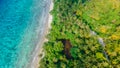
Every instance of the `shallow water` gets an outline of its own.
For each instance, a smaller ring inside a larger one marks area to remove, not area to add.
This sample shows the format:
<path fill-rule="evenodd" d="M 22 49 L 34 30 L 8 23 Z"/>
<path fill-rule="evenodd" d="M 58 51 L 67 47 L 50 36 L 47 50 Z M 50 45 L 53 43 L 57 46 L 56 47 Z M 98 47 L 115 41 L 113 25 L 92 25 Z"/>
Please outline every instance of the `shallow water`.
<path fill-rule="evenodd" d="M 26 66 L 30 61 L 32 53 L 33 49 L 34 51 L 35 46 L 38 42 L 38 41 L 42 35 L 45 23 L 46 22 L 43 22 L 46 17 L 47 17 L 47 13 L 48 7 L 45 6 L 48 4 L 49 4 L 48 0 L 0 0 L 0 68 L 26 68 Z"/>

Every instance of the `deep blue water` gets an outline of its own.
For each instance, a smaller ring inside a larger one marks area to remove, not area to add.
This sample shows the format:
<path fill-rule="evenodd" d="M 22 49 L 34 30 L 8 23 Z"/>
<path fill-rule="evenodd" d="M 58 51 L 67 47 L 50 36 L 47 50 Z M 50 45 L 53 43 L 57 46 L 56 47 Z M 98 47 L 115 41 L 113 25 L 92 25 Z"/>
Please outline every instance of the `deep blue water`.
<path fill-rule="evenodd" d="M 0 0 L 0 68 L 26 68 L 26 66 L 29 62 L 30 64 L 30 59 L 33 49 L 34 51 L 35 46 L 37 43 L 40 36 L 38 35 L 42 35 L 42 31 L 45 23 L 43 22 L 45 18 L 46 19 L 48 11 L 47 13 L 47 9 L 48 10 L 46 6 L 48 4 L 48 0 Z"/>

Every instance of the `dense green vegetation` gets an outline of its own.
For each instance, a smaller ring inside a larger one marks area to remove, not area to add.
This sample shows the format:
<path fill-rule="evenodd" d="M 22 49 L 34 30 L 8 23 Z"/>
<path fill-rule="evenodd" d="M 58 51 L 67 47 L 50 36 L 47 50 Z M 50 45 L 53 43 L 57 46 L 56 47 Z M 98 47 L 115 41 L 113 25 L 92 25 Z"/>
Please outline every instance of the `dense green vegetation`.
<path fill-rule="evenodd" d="M 119 68 L 120 66 L 120 1 L 118 0 L 88 0 L 90 1 L 84 0 L 54 0 L 54 8 L 52 12 L 51 12 L 53 16 L 52 29 L 50 30 L 50 34 L 46 37 L 50 40 L 44 45 L 45 55 L 45 57 L 41 60 L 40 65 L 41 65 L 40 68 Z M 58 40 L 60 39 L 69 39 L 72 45 L 69 52 L 71 53 L 72 58 L 70 59 L 67 58 L 63 50 L 64 50 L 65 45 L 63 45 L 62 41 Z M 105 47 L 102 47 L 98 40 L 99 37 L 103 38 L 104 44 L 105 42 Z M 91 34 L 91 30 L 96 32 L 97 34 L 98 35 L 93 35 Z M 104 54 L 104 50 L 107 53 L 108 57 L 107 59 L 105 54 Z"/>

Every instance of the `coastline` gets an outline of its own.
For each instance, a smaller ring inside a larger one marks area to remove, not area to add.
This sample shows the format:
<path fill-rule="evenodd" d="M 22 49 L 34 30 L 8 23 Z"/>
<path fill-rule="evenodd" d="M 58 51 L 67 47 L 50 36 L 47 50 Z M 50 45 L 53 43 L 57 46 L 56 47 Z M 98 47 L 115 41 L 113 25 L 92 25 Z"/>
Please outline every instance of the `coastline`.
<path fill-rule="evenodd" d="M 44 57 L 44 55 L 42 47 L 44 44 L 44 43 L 48 41 L 48 38 L 47 40 L 46 36 L 49 32 L 49 31 L 51 28 L 52 19 L 52 15 L 50 13 L 48 14 L 47 19 L 44 30 L 43 35 L 40 40 L 40 42 L 38 42 L 37 46 L 35 48 L 34 52 L 34 56 L 32 56 L 32 60 L 28 65 L 27 67 L 30 68 L 39 68 L 40 64 L 39 65 L 40 60 Z M 53 9 L 53 0 L 50 0 L 51 4 L 50 2 L 49 8 L 49 12 Z M 43 54 L 41 58 L 40 55 L 40 54 Z"/>

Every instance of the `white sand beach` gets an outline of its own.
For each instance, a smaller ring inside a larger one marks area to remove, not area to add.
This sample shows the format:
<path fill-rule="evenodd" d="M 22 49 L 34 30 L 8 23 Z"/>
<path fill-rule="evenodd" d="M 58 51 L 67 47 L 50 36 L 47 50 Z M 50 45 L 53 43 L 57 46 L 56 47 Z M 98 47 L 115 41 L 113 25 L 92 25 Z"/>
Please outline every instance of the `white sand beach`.
<path fill-rule="evenodd" d="M 47 40 L 46 36 L 49 32 L 50 28 L 51 29 L 52 15 L 49 13 L 48 18 L 47 17 L 48 21 L 46 21 L 47 23 L 45 26 L 44 33 L 42 34 L 44 34 L 42 38 L 36 47 L 34 53 L 35 53 L 32 59 L 33 59 L 32 62 L 30 62 L 28 67 L 31 68 L 39 68 L 40 66 L 39 61 L 40 63 L 40 61 L 44 56 L 43 48 L 41 47 L 45 44 L 44 43 L 48 41 L 48 38 Z M 49 7 L 49 12 L 53 9 L 53 1 L 51 0 L 51 3 Z M 42 57 L 38 56 L 41 54 L 42 54 Z"/>

